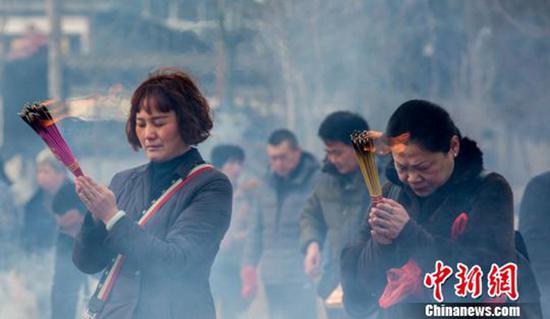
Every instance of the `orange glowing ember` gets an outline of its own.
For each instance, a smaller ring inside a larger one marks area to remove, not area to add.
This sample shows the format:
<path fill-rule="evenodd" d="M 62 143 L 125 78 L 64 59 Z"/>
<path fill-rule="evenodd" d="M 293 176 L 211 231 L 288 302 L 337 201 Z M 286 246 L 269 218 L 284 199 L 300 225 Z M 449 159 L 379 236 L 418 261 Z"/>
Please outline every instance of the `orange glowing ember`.
<path fill-rule="evenodd" d="M 60 114 L 60 115 L 53 117 L 52 120 L 46 120 L 42 122 L 43 126 L 46 127 L 53 125 L 54 125 L 58 122 L 70 116 L 67 114 Z"/>
<path fill-rule="evenodd" d="M 368 145 L 368 149 L 364 149 L 367 151 L 374 152 L 379 155 L 385 155 L 391 153 L 389 152 L 398 153 L 404 151 L 406 146 L 410 139 L 410 133 L 406 132 L 395 137 L 387 137 L 384 133 L 377 131 L 365 131 L 360 134 L 364 139 L 368 139 L 373 142 L 364 145 Z"/>
<path fill-rule="evenodd" d="M 407 132 L 402 134 L 395 137 L 392 137 L 388 138 L 387 144 L 393 153 L 399 153 L 404 151 L 407 144 L 410 138 L 410 133 Z"/>

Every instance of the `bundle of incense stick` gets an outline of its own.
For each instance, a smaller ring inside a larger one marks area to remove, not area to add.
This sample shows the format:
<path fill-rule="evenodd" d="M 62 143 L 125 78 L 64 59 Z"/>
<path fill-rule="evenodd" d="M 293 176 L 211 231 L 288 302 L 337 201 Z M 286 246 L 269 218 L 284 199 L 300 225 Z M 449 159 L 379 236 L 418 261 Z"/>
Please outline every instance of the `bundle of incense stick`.
<path fill-rule="evenodd" d="M 55 123 L 55 121 L 46 105 L 49 102 L 37 102 L 39 103 L 28 104 L 24 106 L 18 115 L 41 137 L 59 161 L 61 161 L 76 177 L 84 175 L 72 151 L 61 134 Z"/>
<path fill-rule="evenodd" d="M 375 155 L 376 155 L 375 140 L 382 134 L 372 131 L 365 131 L 361 132 L 355 132 L 351 134 L 351 138 L 357 160 L 369 193 L 371 197 L 371 201 L 375 204 L 381 201 L 382 197 L 382 189 L 377 169 Z"/>

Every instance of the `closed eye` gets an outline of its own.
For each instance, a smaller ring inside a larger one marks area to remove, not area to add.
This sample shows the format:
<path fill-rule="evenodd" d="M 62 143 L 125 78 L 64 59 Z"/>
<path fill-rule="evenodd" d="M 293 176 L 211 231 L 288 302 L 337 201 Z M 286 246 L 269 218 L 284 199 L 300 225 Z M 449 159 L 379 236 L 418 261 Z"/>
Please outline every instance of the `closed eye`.
<path fill-rule="evenodd" d="M 161 121 L 155 120 L 151 123 L 156 127 L 160 127 L 166 124 L 166 122 L 165 121 Z"/>

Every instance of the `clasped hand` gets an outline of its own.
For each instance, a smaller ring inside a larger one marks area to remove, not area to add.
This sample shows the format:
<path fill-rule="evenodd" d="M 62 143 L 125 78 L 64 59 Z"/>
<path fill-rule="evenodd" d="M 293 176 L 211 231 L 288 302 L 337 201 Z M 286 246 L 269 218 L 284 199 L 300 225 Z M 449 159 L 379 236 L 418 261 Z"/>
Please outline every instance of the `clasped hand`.
<path fill-rule="evenodd" d="M 381 202 L 371 208 L 368 219 L 371 229 L 371 236 L 374 241 L 382 245 L 389 245 L 396 239 L 410 218 L 408 213 L 402 205 L 391 199 L 383 198 Z"/>
<path fill-rule="evenodd" d="M 112 217 L 117 213 L 118 209 L 116 205 L 116 199 L 113 192 L 105 186 L 96 182 L 91 178 L 87 176 L 81 176 L 75 179 L 75 186 L 77 194 L 94 218 L 96 220 L 101 220 L 106 224 L 109 220 Z"/>

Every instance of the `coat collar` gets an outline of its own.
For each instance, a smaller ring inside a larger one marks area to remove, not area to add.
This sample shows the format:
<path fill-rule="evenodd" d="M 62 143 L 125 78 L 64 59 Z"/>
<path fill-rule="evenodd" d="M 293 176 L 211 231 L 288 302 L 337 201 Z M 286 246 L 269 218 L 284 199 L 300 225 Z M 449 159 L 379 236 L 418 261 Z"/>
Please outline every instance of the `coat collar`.
<path fill-rule="evenodd" d="M 312 175 L 319 169 L 319 165 L 317 161 L 313 155 L 307 152 L 303 151 L 298 165 L 295 170 L 291 174 L 291 178 L 287 182 L 293 185 L 301 185 L 305 184 Z M 276 185 L 279 178 L 277 175 L 270 170 L 267 175 L 267 179 L 270 185 Z"/>
<path fill-rule="evenodd" d="M 365 187 L 363 183 L 363 177 L 358 167 L 355 172 L 348 174 L 344 175 L 338 172 L 335 166 L 332 164 L 325 158 L 323 162 L 324 162 L 322 172 L 332 176 L 340 183 L 343 188 L 350 189 L 355 189 L 359 187 Z"/>
<path fill-rule="evenodd" d="M 200 153 L 195 147 L 191 147 L 187 152 L 182 155 L 181 163 L 177 166 L 176 171 L 179 177 L 185 178 L 193 168 L 197 166 L 205 163 Z M 151 168 L 151 161 L 149 163 L 138 168 L 136 170 L 137 173 L 143 173 L 148 172 Z"/>
<path fill-rule="evenodd" d="M 149 163 L 141 166 L 136 169 L 133 178 L 137 178 L 135 185 L 137 192 L 141 192 L 142 196 L 143 203 L 143 207 L 147 207 L 151 204 L 148 203 L 149 193 L 151 185 L 150 175 L 151 165 L 151 161 Z M 179 178 L 185 178 L 192 169 L 196 166 L 205 163 L 202 157 L 197 149 L 192 147 L 182 156 L 181 163 L 177 167 L 175 171 Z"/>

